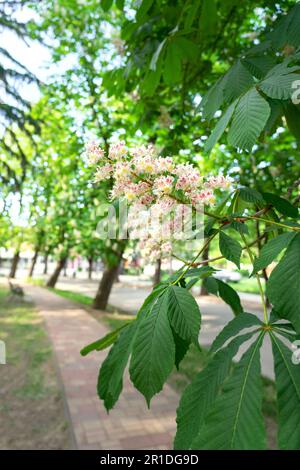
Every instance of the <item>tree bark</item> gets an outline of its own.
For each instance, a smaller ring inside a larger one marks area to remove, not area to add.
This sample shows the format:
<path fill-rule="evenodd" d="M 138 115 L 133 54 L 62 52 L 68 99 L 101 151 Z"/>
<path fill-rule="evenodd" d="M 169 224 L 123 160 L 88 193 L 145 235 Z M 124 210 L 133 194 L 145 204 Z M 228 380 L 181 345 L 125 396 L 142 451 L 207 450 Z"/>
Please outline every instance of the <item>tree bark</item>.
<path fill-rule="evenodd" d="M 93 259 L 94 258 L 90 257 L 88 259 L 88 279 L 90 280 L 92 279 L 93 265 Z"/>
<path fill-rule="evenodd" d="M 155 272 L 153 278 L 153 287 L 157 285 L 160 282 L 161 278 L 161 258 L 159 258 L 156 263 Z"/>
<path fill-rule="evenodd" d="M 93 303 L 93 308 L 101 310 L 105 310 L 107 306 L 110 293 L 118 271 L 120 262 L 116 266 L 112 267 L 106 267 L 104 271 L 95 297 Z"/>
<path fill-rule="evenodd" d="M 60 258 L 58 262 L 54 272 L 53 273 L 50 277 L 46 285 L 48 287 L 54 288 L 61 272 L 65 265 L 67 260 L 67 256 Z"/>
<path fill-rule="evenodd" d="M 43 274 L 46 275 L 48 274 L 48 257 L 49 257 L 48 253 L 47 253 L 44 258 L 44 269 Z"/>
<path fill-rule="evenodd" d="M 39 250 L 40 249 L 36 249 L 33 257 L 31 266 L 29 271 L 29 275 L 27 275 L 31 278 L 33 275 L 35 266 L 38 258 Z"/>
<path fill-rule="evenodd" d="M 208 244 L 203 252 L 202 256 L 202 260 L 207 260 L 209 257 L 209 244 Z M 200 291 L 200 296 L 207 296 L 209 294 L 202 281 Z M 208 264 L 206 263 L 204 263 L 203 266 Z"/>
<path fill-rule="evenodd" d="M 63 269 L 63 276 L 66 277 L 67 277 L 67 261 L 66 263 L 67 260 L 67 258 L 64 264 Z"/>
<path fill-rule="evenodd" d="M 12 260 L 11 269 L 9 275 L 10 278 L 15 278 L 18 265 L 20 258 L 20 253 L 18 250 L 14 255 Z"/>

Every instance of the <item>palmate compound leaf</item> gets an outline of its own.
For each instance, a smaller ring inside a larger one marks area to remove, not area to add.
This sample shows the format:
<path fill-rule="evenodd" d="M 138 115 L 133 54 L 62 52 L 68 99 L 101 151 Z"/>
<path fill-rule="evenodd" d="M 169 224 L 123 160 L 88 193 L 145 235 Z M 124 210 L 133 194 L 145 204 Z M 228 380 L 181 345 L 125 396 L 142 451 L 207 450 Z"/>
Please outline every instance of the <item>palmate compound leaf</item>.
<path fill-rule="evenodd" d="M 172 332 L 168 316 L 168 295 L 165 290 L 157 299 L 145 316 L 141 321 L 137 335 L 133 345 L 131 361 L 130 362 L 130 376 L 134 385 L 144 396 L 149 406 L 152 397 L 157 393 L 161 391 L 166 380 L 173 368 L 175 361 L 175 346 Z"/>
<path fill-rule="evenodd" d="M 172 327 L 181 338 L 185 340 L 192 341 L 198 346 L 198 339 L 201 321 L 201 314 L 197 303 L 191 293 L 187 290 L 181 287 L 173 285 L 166 289 L 168 314 Z"/>
<path fill-rule="evenodd" d="M 236 366 L 230 378 L 226 381 L 221 393 L 217 398 L 211 408 L 191 445 L 191 449 L 232 450 L 260 450 L 266 448 L 266 434 L 263 415 L 261 410 L 262 404 L 262 386 L 260 360 L 260 349 L 264 335 L 263 330 L 242 357 L 240 361 Z"/>
<path fill-rule="evenodd" d="M 251 150 L 265 126 L 270 114 L 270 107 L 266 100 L 260 95 L 256 88 L 253 88 L 242 96 L 237 104 L 234 112 L 233 119 L 228 135 L 228 143 L 241 149 Z"/>
<path fill-rule="evenodd" d="M 300 368 L 299 364 L 293 364 L 292 359 L 292 355 L 293 351 L 290 349 L 271 332 L 272 347 L 275 364 L 275 369 L 278 411 L 278 444 L 280 449 L 285 450 L 299 450 L 300 446 L 300 430 L 299 426 L 300 420 Z"/>
<path fill-rule="evenodd" d="M 280 317 L 289 320 L 293 325 L 297 333 L 300 333 L 300 233 L 295 235 L 291 242 L 289 244 L 284 256 L 272 272 L 267 284 L 267 295 L 274 308 Z"/>
<path fill-rule="evenodd" d="M 185 390 L 181 398 L 179 406 L 177 410 L 177 430 L 174 443 L 174 449 L 189 449 L 195 437 L 198 433 L 204 421 L 206 415 L 216 399 L 226 378 L 230 373 L 232 366 L 232 360 L 237 353 L 241 344 L 250 339 L 253 333 L 240 336 L 232 340 L 228 346 L 216 353 L 205 369 L 198 373 L 191 383 Z"/>
<path fill-rule="evenodd" d="M 280 235 L 268 241 L 263 247 L 259 255 L 255 260 L 252 274 L 254 274 L 261 270 L 265 268 L 274 261 L 279 254 L 287 247 L 294 237 L 295 233 L 291 232 L 287 232 Z"/>

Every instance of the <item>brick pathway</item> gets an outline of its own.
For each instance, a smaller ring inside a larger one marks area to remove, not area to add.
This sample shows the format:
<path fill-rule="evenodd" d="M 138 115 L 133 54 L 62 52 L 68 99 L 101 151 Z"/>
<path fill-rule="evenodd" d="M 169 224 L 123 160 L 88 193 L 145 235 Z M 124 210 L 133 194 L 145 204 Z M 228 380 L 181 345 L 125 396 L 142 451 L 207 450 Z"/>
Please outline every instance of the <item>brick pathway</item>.
<path fill-rule="evenodd" d="M 153 398 L 150 411 L 148 410 L 144 399 L 133 387 L 129 380 L 128 375 L 124 378 L 124 385 L 123 392 L 115 408 L 107 414 L 102 403 L 97 397 L 96 384 L 99 365 L 106 356 L 107 351 L 96 352 L 82 358 L 79 353 L 82 347 L 106 334 L 108 330 L 85 311 L 72 302 L 42 288 L 34 286 L 25 286 L 26 293 L 33 299 L 45 321 L 47 329 L 53 345 L 64 390 L 69 414 L 74 434 L 77 449 L 103 449 L 107 450 L 116 449 L 172 449 L 172 440 L 176 429 L 175 416 L 179 397 L 169 386 L 165 386 L 163 392 Z"/>

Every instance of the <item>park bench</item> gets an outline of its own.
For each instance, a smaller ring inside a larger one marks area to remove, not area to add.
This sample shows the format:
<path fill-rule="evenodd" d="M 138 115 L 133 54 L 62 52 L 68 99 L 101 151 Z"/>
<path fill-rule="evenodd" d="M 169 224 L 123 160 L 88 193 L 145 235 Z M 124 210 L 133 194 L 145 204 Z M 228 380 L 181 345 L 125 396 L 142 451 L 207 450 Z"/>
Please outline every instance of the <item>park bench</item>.
<path fill-rule="evenodd" d="M 9 279 L 8 283 L 9 282 L 10 291 L 12 296 L 24 297 L 24 291 L 22 287 L 16 284 L 13 284 Z"/>

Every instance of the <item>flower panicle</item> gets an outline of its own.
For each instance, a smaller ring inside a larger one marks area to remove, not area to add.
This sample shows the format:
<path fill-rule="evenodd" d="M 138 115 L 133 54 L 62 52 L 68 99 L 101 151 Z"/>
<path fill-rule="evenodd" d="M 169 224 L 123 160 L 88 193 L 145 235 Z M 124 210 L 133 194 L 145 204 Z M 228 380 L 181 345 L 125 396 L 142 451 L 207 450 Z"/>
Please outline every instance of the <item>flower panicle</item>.
<path fill-rule="evenodd" d="M 163 211 L 175 209 L 179 204 L 185 204 L 193 207 L 214 206 L 216 202 L 216 190 L 228 190 L 232 183 L 231 179 L 222 175 L 212 176 L 214 175 L 203 176 L 197 168 L 190 163 L 176 163 L 171 156 L 163 157 L 158 155 L 153 145 L 142 145 L 129 148 L 123 140 L 112 144 L 106 154 L 96 141 L 92 141 L 86 147 L 89 163 L 97 166 L 94 177 L 94 182 L 97 183 L 112 178 L 113 184 L 110 193 L 111 199 L 125 198 L 131 205 L 136 204 L 147 209 L 156 204 Z M 141 249 L 147 256 L 162 257 L 163 253 L 170 254 L 172 244 L 170 240 L 162 240 L 151 236 L 149 241 L 142 240 Z"/>

